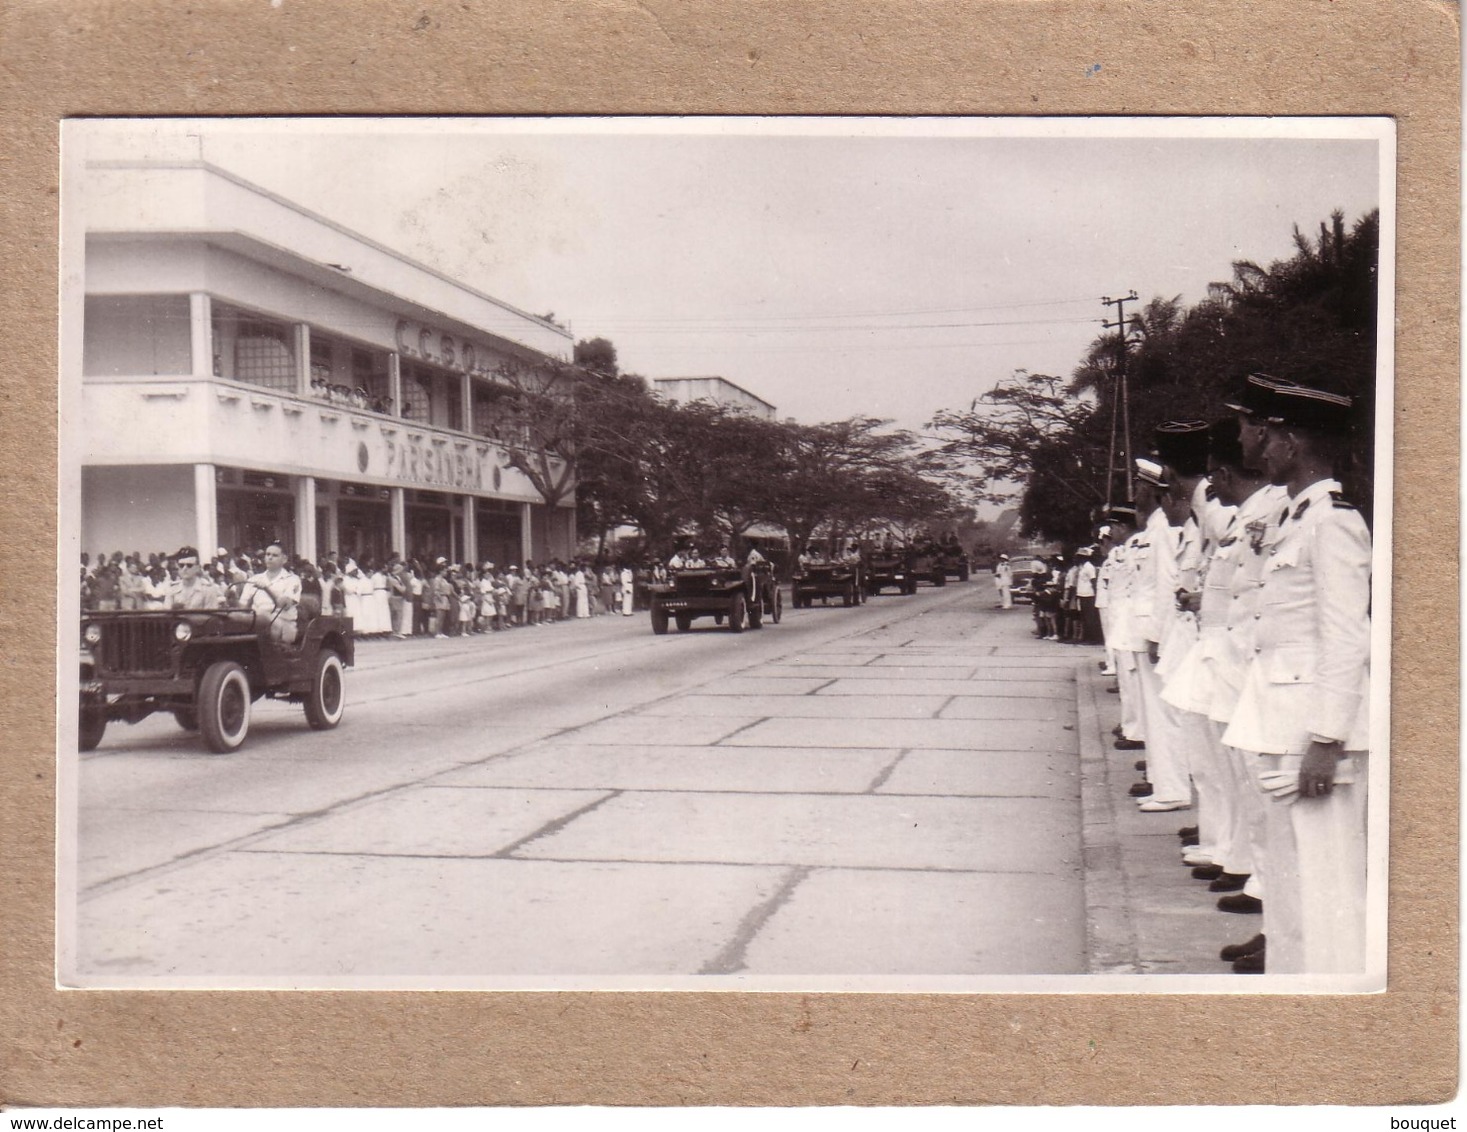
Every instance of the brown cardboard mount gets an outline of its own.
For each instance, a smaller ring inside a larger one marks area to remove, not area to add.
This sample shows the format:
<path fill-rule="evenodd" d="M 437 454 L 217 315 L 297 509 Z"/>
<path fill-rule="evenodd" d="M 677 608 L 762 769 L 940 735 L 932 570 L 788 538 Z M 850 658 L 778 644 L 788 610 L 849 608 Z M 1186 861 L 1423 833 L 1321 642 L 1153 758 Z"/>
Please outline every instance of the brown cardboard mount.
<path fill-rule="evenodd" d="M 9 350 L 0 430 L 6 468 L 0 566 L 5 634 L 0 689 L 5 772 L 0 795 L 0 1105 L 273 1106 L 616 1104 L 691 1105 L 1406 1103 L 1445 1101 L 1456 1092 L 1458 1003 L 1457 552 L 1459 28 L 1457 6 L 1430 0 L 976 2 L 972 0 L 776 3 L 598 0 L 382 3 L 371 0 L 147 0 L 26 4 L 0 3 L 0 171 L 7 255 L 1 301 Z M 1320 997 L 592 993 L 58 992 L 54 987 L 54 562 L 56 524 L 58 124 L 66 116 L 597 114 L 1389 115 L 1399 123 L 1399 228 L 1389 990 L 1379 995 Z"/>

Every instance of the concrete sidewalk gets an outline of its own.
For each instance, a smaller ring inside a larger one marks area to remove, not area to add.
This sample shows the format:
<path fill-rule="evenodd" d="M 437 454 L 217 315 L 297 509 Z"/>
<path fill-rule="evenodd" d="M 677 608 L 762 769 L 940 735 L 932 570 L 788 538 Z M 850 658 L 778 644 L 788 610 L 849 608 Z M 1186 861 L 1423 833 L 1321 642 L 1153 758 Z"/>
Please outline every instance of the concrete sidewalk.
<path fill-rule="evenodd" d="M 1183 864 L 1178 829 L 1196 824 L 1196 809 L 1162 813 L 1141 813 L 1128 793 L 1130 786 L 1144 777 L 1133 765 L 1145 751 L 1115 751 L 1112 730 L 1120 717 L 1119 696 L 1108 692 L 1115 679 L 1100 674 L 1099 662 L 1104 653 L 1099 648 L 1053 645 L 1083 654 L 1076 676 L 1081 758 L 1088 952 L 1091 974 L 1233 974 L 1217 954 L 1224 944 L 1245 942 L 1261 930 L 1262 916 L 1221 912 L 1216 906 L 1218 897 Z"/>

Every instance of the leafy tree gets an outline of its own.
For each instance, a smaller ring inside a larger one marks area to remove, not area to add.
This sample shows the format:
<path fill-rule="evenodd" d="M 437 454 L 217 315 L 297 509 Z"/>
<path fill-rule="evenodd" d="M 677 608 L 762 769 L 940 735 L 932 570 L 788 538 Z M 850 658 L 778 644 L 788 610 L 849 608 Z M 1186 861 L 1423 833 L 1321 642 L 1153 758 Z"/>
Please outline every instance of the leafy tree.
<path fill-rule="evenodd" d="M 1021 372 L 963 410 L 940 413 L 931 424 L 944 437 L 942 452 L 951 462 L 968 462 L 975 495 L 994 501 L 1011 497 L 1013 483 L 1021 487 L 1021 527 L 1027 533 L 1072 542 L 1088 537 L 1089 515 L 1105 497 L 1112 421 L 1122 371 L 1128 385 L 1131 431 L 1137 454 L 1145 453 L 1153 428 L 1166 419 L 1217 419 L 1248 372 L 1264 372 L 1353 395 L 1359 408 L 1357 429 L 1349 441 L 1342 474 L 1347 490 L 1368 513 L 1373 479 L 1373 455 L 1379 217 L 1372 211 L 1349 228 L 1338 211 L 1312 237 L 1294 229 L 1295 255 L 1265 267 L 1249 261 L 1234 262 L 1230 281 L 1211 284 L 1207 298 L 1184 310 L 1178 298 L 1154 298 L 1128 319 L 1124 332 L 1099 336 L 1088 348 L 1067 385 L 1052 377 Z"/>

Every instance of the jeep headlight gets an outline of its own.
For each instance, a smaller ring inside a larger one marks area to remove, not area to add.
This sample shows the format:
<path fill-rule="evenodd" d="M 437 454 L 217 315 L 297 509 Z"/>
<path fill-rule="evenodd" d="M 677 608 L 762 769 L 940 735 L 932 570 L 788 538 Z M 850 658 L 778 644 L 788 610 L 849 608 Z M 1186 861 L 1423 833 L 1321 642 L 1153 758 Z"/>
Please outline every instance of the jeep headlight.
<path fill-rule="evenodd" d="M 95 646 L 100 642 L 102 635 L 101 625 L 94 623 L 89 623 L 84 626 L 82 635 L 85 643 L 91 646 Z"/>
<path fill-rule="evenodd" d="M 192 627 L 190 623 L 186 621 L 181 621 L 175 625 L 174 634 L 176 640 L 180 642 L 186 642 L 192 637 Z"/>

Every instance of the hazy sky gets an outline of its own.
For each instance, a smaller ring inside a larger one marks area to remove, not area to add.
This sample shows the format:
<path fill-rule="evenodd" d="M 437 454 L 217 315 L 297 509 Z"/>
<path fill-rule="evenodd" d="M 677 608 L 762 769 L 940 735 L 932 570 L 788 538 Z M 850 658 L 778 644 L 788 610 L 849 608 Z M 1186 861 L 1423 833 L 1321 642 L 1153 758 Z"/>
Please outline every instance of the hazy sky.
<path fill-rule="evenodd" d="M 202 134 L 203 157 L 525 310 L 568 322 L 577 338 L 604 336 L 615 342 L 622 368 L 651 377 L 720 374 L 776 404 L 782 414 L 809 421 L 869 413 L 918 427 L 937 409 L 962 406 L 1017 368 L 1068 375 L 1099 328 L 1102 295 L 1203 297 L 1208 282 L 1229 278 L 1235 258 L 1267 262 L 1290 255 L 1293 224 L 1312 232 L 1337 207 L 1352 221 L 1379 204 L 1378 144 L 1369 140 L 1238 137 L 950 136 L 978 131 L 1118 132 L 1114 121 L 985 125 L 976 121 L 780 123 L 787 136 L 753 135 L 751 122 L 557 123 L 522 122 L 169 123 Z"/>

